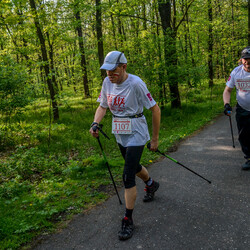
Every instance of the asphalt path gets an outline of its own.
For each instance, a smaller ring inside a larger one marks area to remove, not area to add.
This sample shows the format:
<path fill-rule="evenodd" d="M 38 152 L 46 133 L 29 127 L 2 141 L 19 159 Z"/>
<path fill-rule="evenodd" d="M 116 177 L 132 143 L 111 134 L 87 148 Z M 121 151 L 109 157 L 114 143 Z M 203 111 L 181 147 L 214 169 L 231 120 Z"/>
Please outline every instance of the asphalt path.
<path fill-rule="evenodd" d="M 120 205 L 116 195 L 105 202 L 86 213 L 79 214 L 69 223 L 67 227 L 53 235 L 47 236 L 33 249 L 42 250 L 65 249 L 109 249 L 165 249 L 169 250 L 184 249 L 241 249 L 245 250 L 250 249 L 250 171 L 242 171 L 241 166 L 245 161 L 238 142 L 235 118 L 232 117 L 235 144 L 235 148 L 232 147 L 232 140 L 230 126 L 228 117 L 220 116 L 199 132 L 183 141 L 178 147 L 177 151 L 168 155 L 213 182 L 210 184 L 167 158 L 162 157 L 162 160 L 151 165 L 148 169 L 151 176 L 160 183 L 160 187 L 156 194 L 154 202 L 143 203 L 142 199 L 144 195 L 144 184 L 141 180 L 137 179 L 138 194 L 133 215 L 135 229 L 133 237 L 126 241 L 119 241 L 117 234 L 120 228 L 125 209 L 123 191 L 123 187 L 119 192 L 124 205 Z"/>

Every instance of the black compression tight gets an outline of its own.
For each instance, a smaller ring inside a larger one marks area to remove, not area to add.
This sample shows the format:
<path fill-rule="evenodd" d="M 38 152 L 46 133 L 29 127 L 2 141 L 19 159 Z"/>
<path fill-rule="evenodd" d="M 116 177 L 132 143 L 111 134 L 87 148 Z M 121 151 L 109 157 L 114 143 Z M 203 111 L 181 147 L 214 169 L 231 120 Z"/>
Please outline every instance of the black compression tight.
<path fill-rule="evenodd" d="M 135 186 L 136 185 L 135 178 L 136 174 L 140 172 L 142 169 L 142 167 L 139 162 L 140 162 L 141 157 L 144 147 L 144 145 L 140 146 L 135 146 L 123 147 L 122 145 L 118 144 L 122 155 L 125 161 L 123 175 L 123 180 L 125 188 L 131 188 Z"/>
<path fill-rule="evenodd" d="M 245 154 L 245 158 L 250 158 L 250 111 L 248 111 L 244 109 L 238 104 L 237 103 L 236 110 L 236 118 L 239 135 L 239 141 L 241 145 L 243 153 Z"/>

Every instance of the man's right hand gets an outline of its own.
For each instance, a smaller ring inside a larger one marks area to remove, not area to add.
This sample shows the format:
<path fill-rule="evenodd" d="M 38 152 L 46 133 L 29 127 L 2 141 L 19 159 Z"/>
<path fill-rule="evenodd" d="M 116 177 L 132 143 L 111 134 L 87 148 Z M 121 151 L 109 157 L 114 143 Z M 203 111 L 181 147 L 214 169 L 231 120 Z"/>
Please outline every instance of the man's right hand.
<path fill-rule="evenodd" d="M 226 103 L 224 106 L 224 114 L 228 116 L 231 116 L 232 110 L 232 108 L 229 103 Z"/>
<path fill-rule="evenodd" d="M 91 125 L 91 127 L 89 131 L 93 137 L 98 137 L 99 136 L 98 123 L 93 122 Z"/>

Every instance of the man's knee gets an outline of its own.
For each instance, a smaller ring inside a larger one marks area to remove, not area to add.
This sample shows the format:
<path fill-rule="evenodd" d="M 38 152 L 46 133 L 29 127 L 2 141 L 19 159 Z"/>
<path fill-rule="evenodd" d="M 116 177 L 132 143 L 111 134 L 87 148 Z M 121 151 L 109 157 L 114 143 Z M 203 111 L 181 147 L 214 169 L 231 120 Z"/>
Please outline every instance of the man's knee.
<path fill-rule="evenodd" d="M 135 186 L 136 186 L 135 177 L 135 175 L 132 175 L 126 174 L 124 172 L 123 177 L 123 182 L 126 189 L 131 188 Z"/>
<path fill-rule="evenodd" d="M 136 170 L 136 174 L 139 174 L 137 173 L 141 172 L 142 168 L 142 165 L 139 164 Z"/>

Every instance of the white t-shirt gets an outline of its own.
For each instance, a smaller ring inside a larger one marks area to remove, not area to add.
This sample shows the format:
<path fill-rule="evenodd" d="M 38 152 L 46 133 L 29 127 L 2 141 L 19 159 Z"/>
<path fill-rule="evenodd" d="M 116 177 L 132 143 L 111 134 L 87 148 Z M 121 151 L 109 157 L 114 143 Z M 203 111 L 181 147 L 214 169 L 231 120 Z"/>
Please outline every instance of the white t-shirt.
<path fill-rule="evenodd" d="M 243 65 L 239 65 L 241 66 L 236 67 L 231 73 L 227 81 L 226 85 L 231 88 L 237 87 L 236 88 L 236 98 L 239 105 L 244 109 L 248 111 L 250 111 L 250 73 L 244 70 L 244 69 Z"/>
<path fill-rule="evenodd" d="M 109 108 L 113 115 L 122 117 L 127 116 L 131 116 L 142 113 L 145 106 L 148 110 L 156 104 L 155 100 L 153 99 L 144 82 L 137 76 L 128 73 L 128 77 L 122 84 L 117 84 L 111 83 L 107 76 L 105 79 L 104 79 L 101 92 L 97 100 L 103 108 Z M 138 146 L 145 145 L 150 138 L 147 124 L 145 116 L 137 118 L 131 118 L 132 134 L 115 134 L 116 139 L 118 143 L 125 147 L 130 146 Z"/>

